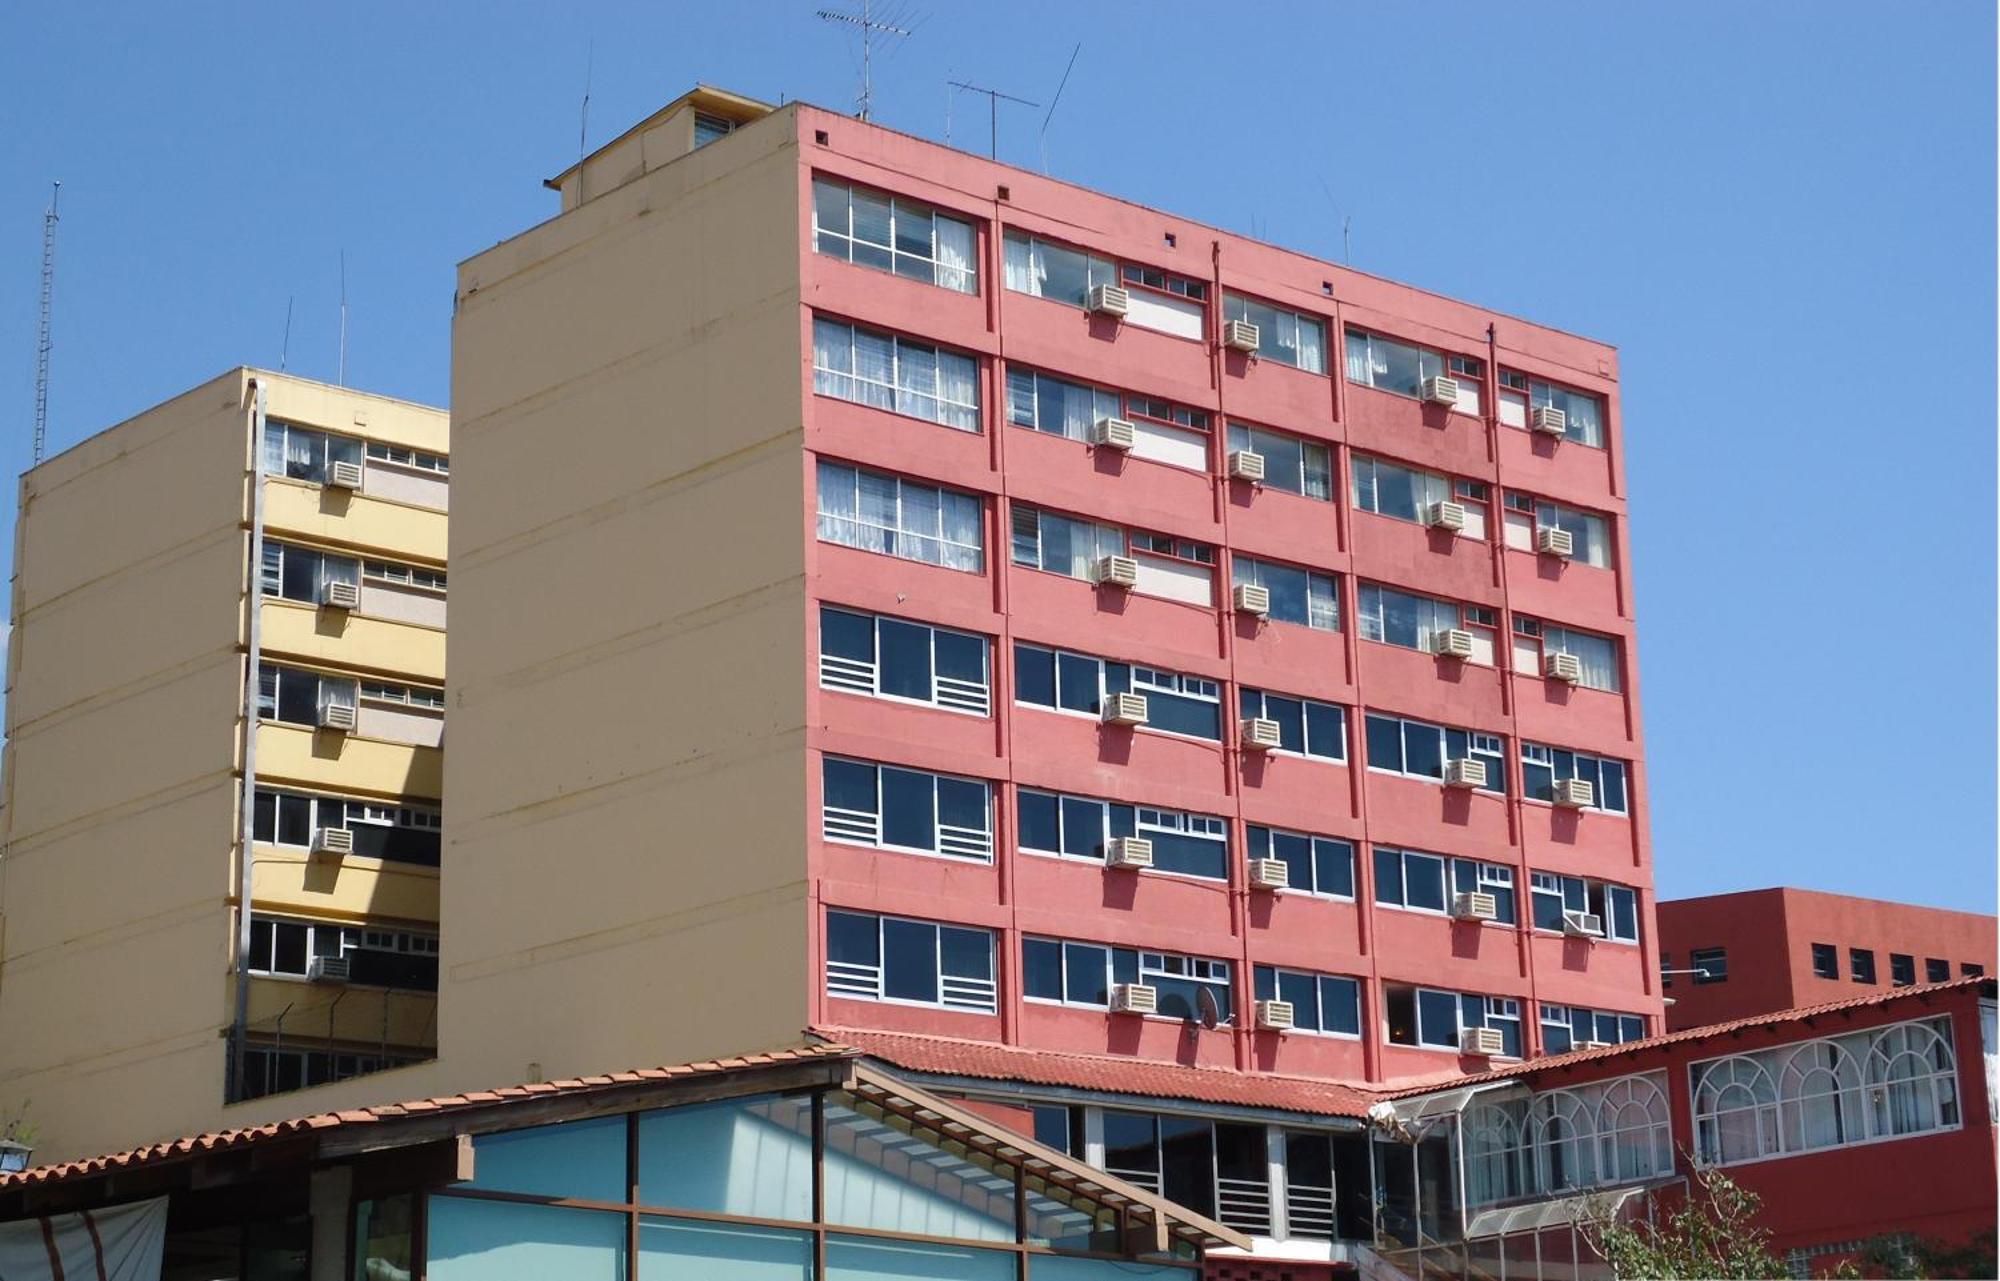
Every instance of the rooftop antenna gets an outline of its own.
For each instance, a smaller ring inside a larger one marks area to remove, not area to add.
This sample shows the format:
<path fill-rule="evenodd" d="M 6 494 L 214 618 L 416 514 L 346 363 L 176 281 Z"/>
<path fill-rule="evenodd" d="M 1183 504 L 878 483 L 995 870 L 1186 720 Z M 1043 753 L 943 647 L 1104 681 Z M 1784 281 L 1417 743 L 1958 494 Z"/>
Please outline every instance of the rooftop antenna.
<path fill-rule="evenodd" d="M 284 372 L 287 368 L 288 358 L 289 340 L 295 296 L 288 296 L 287 313 L 281 350 L 280 371 Z"/>
<path fill-rule="evenodd" d="M 1342 214 L 1343 264 L 1351 267 L 1351 215 Z M 1320 176 L 1319 180 L 1322 190 L 1331 210 L 1337 214 L 1341 212 L 1324 177 Z"/>
<path fill-rule="evenodd" d="M 823 21 L 851 26 L 861 31 L 863 52 L 861 91 L 858 100 L 858 117 L 863 121 L 869 121 L 872 107 L 872 55 L 876 33 L 898 38 L 913 35 L 913 30 L 886 20 L 877 20 L 873 15 L 872 0 L 860 0 L 860 15 L 832 9 L 819 9 L 816 15 Z"/>
<path fill-rule="evenodd" d="M 32 454 L 33 465 L 39 465 L 43 460 L 45 449 L 50 355 L 52 347 L 52 300 L 56 228 L 59 222 L 60 180 L 53 182 L 51 200 L 45 214 L 40 288 L 36 383 Z"/>
<path fill-rule="evenodd" d="M 989 157 L 997 160 L 997 102 L 1003 100 L 1030 107 L 1039 106 L 1039 103 L 1002 92 L 995 89 L 965 82 L 948 81 L 950 88 L 985 94 L 989 99 L 990 143 Z"/>
<path fill-rule="evenodd" d="M 587 156 L 587 130 L 594 61 L 594 35 L 587 46 L 586 77 L 580 110 L 579 141 L 579 163 Z"/>
<path fill-rule="evenodd" d="M 337 385 L 344 388 L 347 359 L 347 343 L 348 305 L 345 284 L 345 258 L 343 249 L 340 254 L 340 299 L 339 322 L 339 347 Z"/>
<path fill-rule="evenodd" d="M 1050 123 L 1081 49 L 1081 42 L 1077 42 L 1054 97 L 1042 123 L 1039 140 L 1043 172 L 1046 176 L 1049 169 L 1047 143 L 1047 136 Z"/>

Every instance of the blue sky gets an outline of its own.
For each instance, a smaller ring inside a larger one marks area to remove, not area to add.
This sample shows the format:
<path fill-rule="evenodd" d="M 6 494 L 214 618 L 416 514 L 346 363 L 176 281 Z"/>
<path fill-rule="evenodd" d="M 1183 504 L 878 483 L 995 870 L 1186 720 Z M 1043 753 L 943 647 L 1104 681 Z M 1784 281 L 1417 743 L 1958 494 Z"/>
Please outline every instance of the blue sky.
<path fill-rule="evenodd" d="M 918 33 L 877 61 L 877 120 L 942 139 L 951 78 L 1049 103 L 1074 44 L 1084 47 L 1047 139 L 1051 174 L 1336 259 L 1349 218 L 1354 266 L 1620 345 L 1658 882 L 1669 897 L 1780 883 L 1989 911 L 1995 898 L 1994 11 L 1987 3 L 1370 4 L 1215 5 L 912 1 Z M 813 17 L 822 0 L 477 5 L 356 1 L 343 5 L 10 4 L 0 16 L 0 462 L 18 471 L 29 458 L 39 228 L 50 178 L 64 180 L 51 424 L 52 451 L 238 363 L 277 364 L 290 303 L 289 368 L 329 380 L 336 371 L 341 252 L 350 304 L 349 382 L 440 405 L 446 401 L 454 262 L 553 213 L 540 181 L 574 160 L 587 67 L 596 145 L 701 79 L 756 96 L 852 105 L 859 44 Z M 1001 158 L 1039 168 L 1041 111 L 1003 108 Z M 956 143 L 985 147 L 985 101 L 961 96 L 951 110 Z M 11 561 L 11 490 L 0 551 Z"/>

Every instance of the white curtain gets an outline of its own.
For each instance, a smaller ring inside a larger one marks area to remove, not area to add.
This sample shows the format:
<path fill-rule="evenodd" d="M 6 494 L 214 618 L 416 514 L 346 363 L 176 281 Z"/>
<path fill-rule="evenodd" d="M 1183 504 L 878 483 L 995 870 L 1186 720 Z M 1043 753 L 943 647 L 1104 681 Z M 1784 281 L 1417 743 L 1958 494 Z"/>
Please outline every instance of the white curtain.
<path fill-rule="evenodd" d="M 935 218 L 936 283 L 942 287 L 968 293 L 976 292 L 976 274 L 973 260 L 975 241 L 974 230 L 970 224 L 942 216 Z"/>
<path fill-rule="evenodd" d="M 979 428 L 977 366 L 973 358 L 939 350 L 937 357 L 937 381 L 942 420 L 946 425 L 976 432 Z"/>
<path fill-rule="evenodd" d="M 30 1218 L 0 1223 L 0 1276 L 12 1281 L 51 1281 L 55 1278 L 102 1278 L 106 1281 L 156 1281 L 160 1277 L 168 1206 L 167 1197 L 41 1218 Z"/>
<path fill-rule="evenodd" d="M 1039 295 L 1046 276 L 1046 267 L 1037 251 L 1039 247 L 1032 242 L 1010 234 L 1005 241 L 1005 285 L 1010 290 Z"/>

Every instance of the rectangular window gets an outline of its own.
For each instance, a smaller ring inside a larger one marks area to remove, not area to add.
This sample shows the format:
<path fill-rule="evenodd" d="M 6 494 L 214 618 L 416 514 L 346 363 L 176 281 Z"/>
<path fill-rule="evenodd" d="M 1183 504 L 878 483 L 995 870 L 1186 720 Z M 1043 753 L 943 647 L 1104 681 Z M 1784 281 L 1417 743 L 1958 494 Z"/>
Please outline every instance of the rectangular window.
<path fill-rule="evenodd" d="M 1353 899 L 1355 870 L 1353 844 L 1346 840 L 1294 832 L 1252 824 L 1246 828 L 1247 856 L 1251 861 L 1275 857 L 1288 867 L 1288 886 L 1295 891 L 1345 899 Z"/>
<path fill-rule="evenodd" d="M 823 759 L 823 837 L 828 840 L 876 848 L 991 861 L 993 846 L 991 791 L 987 782 L 829 756 Z"/>
<path fill-rule="evenodd" d="M 1232 557 L 1234 586 L 1256 585 L 1266 588 L 1270 599 L 1270 620 L 1324 630 L 1339 630 L 1338 580 L 1333 575 L 1275 562 L 1255 559 L 1238 554 Z"/>
<path fill-rule="evenodd" d="M 264 474 L 319 484 L 325 483 L 330 465 L 336 462 L 361 463 L 363 459 L 363 442 L 357 438 L 332 435 L 267 417 L 262 445 L 261 462 Z"/>
<path fill-rule="evenodd" d="M 1210 679 L 1017 642 L 1014 647 L 1016 702 L 1095 717 L 1101 716 L 1104 698 L 1111 693 L 1140 693 L 1147 699 L 1147 729 L 1188 735 L 1218 742 L 1220 738 L 1219 683 Z"/>
<path fill-rule="evenodd" d="M 931 706 L 985 717 L 990 713 L 989 641 L 986 637 L 896 618 L 822 605 L 820 609 L 820 683 L 822 688 Z"/>
<path fill-rule="evenodd" d="M 1462 1031 L 1484 1026 L 1502 1032 L 1504 1058 L 1522 1057 L 1520 1006 L 1516 999 L 1385 984 L 1384 999 L 1387 1021 L 1387 1040 L 1393 1044 L 1458 1050 Z"/>
<path fill-rule="evenodd" d="M 1940 983 L 1949 981 L 1951 976 L 1949 963 L 1945 960 L 1933 958 L 1927 958 L 1925 962 L 1926 976 L 1924 980 L 1928 983 Z"/>
<path fill-rule="evenodd" d="M 1871 985 L 1877 982 L 1874 951 L 1871 949 L 1849 948 L 1849 967 L 1852 981 Z"/>
<path fill-rule="evenodd" d="M 828 996 L 947 1008 L 989 1014 L 995 1012 L 997 993 L 991 931 L 895 917 L 833 910 L 827 912 L 827 990 Z"/>
<path fill-rule="evenodd" d="M 1838 950 L 1835 945 L 1824 943 L 1812 943 L 1811 948 L 1812 971 L 1816 977 L 1837 980 L 1839 976 Z"/>
<path fill-rule="evenodd" d="M 1346 333 L 1346 376 L 1350 382 L 1411 397 L 1421 396 L 1423 383 L 1434 377 L 1450 377 L 1457 383 L 1454 409 L 1473 416 L 1481 413 L 1481 387 L 1484 374 L 1483 362 L 1468 357 L 1454 356 L 1350 328 Z"/>
<path fill-rule="evenodd" d="M 1012 550 L 1014 564 L 1092 582 L 1098 581 L 1101 561 L 1109 556 L 1129 556 L 1138 565 L 1134 592 L 1204 606 L 1214 605 L 1214 547 L 1196 541 L 1140 531 L 1131 531 L 1014 502 L 1011 508 Z"/>
<path fill-rule="evenodd" d="M 361 562 L 353 558 L 268 539 L 262 544 L 261 589 L 264 595 L 315 605 L 324 603 L 327 584 L 337 582 L 359 587 Z"/>
<path fill-rule="evenodd" d="M 1580 779 L 1593 785 L 1593 803 L 1589 808 L 1609 813 L 1624 814 L 1628 812 L 1626 763 L 1610 758 L 1603 758 L 1548 745 L 1523 741 L 1521 745 L 1524 795 L 1530 799 L 1552 802 L 1556 780 Z"/>
<path fill-rule="evenodd" d="M 1530 410 L 1548 407 L 1562 411 L 1565 416 L 1565 437 L 1570 441 L 1596 448 L 1605 447 L 1603 405 L 1601 398 L 1529 377 L 1516 371 L 1502 369 L 1500 376 L 1501 384 L 1499 419 L 1505 425 L 1524 429 L 1529 426 Z"/>
<path fill-rule="evenodd" d="M 1550 1055 L 1643 1039 L 1645 1035 L 1645 1020 L 1638 1015 L 1541 1002 L 1539 1009 L 1543 1053 Z"/>
<path fill-rule="evenodd" d="M 1546 676 L 1545 663 L 1548 656 L 1564 653 L 1576 656 L 1580 665 L 1579 684 L 1585 687 L 1617 693 L 1620 687 L 1617 638 L 1563 627 L 1517 613 L 1514 617 L 1513 642 L 1516 671 L 1538 677 Z"/>
<path fill-rule="evenodd" d="M 1205 337 L 1207 283 L 1128 263 L 1122 266 L 1121 276 L 1130 296 L 1125 322 L 1180 337 L 1198 341 Z"/>
<path fill-rule="evenodd" d="M 441 475 L 449 475 L 449 461 L 445 456 L 387 444 L 382 442 L 370 441 L 365 444 L 365 456 L 370 462 L 380 461 L 414 469 L 432 472 Z"/>
<path fill-rule="evenodd" d="M 1325 344 L 1325 323 L 1321 320 L 1240 295 L 1224 293 L 1224 315 L 1226 320 L 1244 322 L 1257 326 L 1259 343 L 1257 355 L 1316 374 L 1326 373 Z"/>
<path fill-rule="evenodd" d="M 1508 491 L 1506 495 L 1506 545 L 1517 550 L 1540 552 L 1539 531 L 1549 529 L 1562 530 L 1570 535 L 1571 549 L 1566 557 L 1571 561 L 1599 568 L 1609 568 L 1611 561 L 1609 521 L 1603 516 L 1549 502 L 1518 491 Z"/>
<path fill-rule="evenodd" d="M 314 727 L 320 724 L 322 710 L 329 706 L 355 707 L 358 685 L 353 679 L 328 676 L 294 668 L 262 663 L 259 670 L 258 716 L 262 719 Z"/>
<path fill-rule="evenodd" d="M 343 828 L 350 833 L 354 855 L 432 867 L 439 866 L 441 815 L 436 808 L 379 803 L 259 789 L 254 797 L 253 840 L 309 850 L 318 831 Z"/>
<path fill-rule="evenodd" d="M 442 688 L 403 685 L 372 681 L 361 681 L 359 689 L 360 697 L 365 701 L 442 711 L 445 706 L 445 693 Z"/>
<path fill-rule="evenodd" d="M 1443 726 L 1371 711 L 1366 716 L 1368 767 L 1372 770 L 1442 781 L 1446 761 L 1476 758 L 1486 766 L 1486 778 L 1479 790 L 1503 794 L 1506 790 L 1506 765 L 1503 739 L 1499 736 Z"/>
<path fill-rule="evenodd" d="M 1960 972 L 1962 977 L 1979 977 L 1984 975 L 1985 971 L 1983 965 L 1975 963 L 1960 963 Z"/>
<path fill-rule="evenodd" d="M 1294 1031 L 1320 1035 L 1358 1038 L 1361 1027 L 1359 980 L 1350 977 L 1289 970 L 1260 965 L 1253 968 L 1254 993 L 1257 1000 L 1284 1000 L 1292 1006 Z"/>
<path fill-rule="evenodd" d="M 1892 987 L 1910 986 L 1916 984 L 1915 960 L 1911 955 L 1890 953 L 1890 966 Z"/>
<path fill-rule="evenodd" d="M 369 560 L 363 563 L 362 576 L 365 581 L 426 590 L 443 595 L 447 589 L 447 577 L 444 571 L 395 562 Z"/>
<path fill-rule="evenodd" d="M 976 240 L 973 222 L 941 213 L 928 205 L 821 177 L 814 180 L 814 223 L 816 252 L 961 293 L 976 293 Z"/>
<path fill-rule="evenodd" d="M 1108 1007 L 1112 986 L 1137 982 L 1156 989 L 1158 1016 L 1186 1020 L 1200 1019 L 1203 992 L 1213 999 L 1220 1023 L 1232 1021 L 1231 966 L 1223 960 L 1042 938 L 1023 939 L 1024 995 L 1028 1000 L 1100 1008 Z"/>
<path fill-rule="evenodd" d="M 1448 912 L 1454 893 L 1486 892 L 1495 896 L 1498 921 L 1511 925 L 1515 918 L 1515 892 L 1513 870 L 1507 866 L 1377 845 L 1374 850 L 1375 900 L 1378 905 L 1440 914 Z"/>
<path fill-rule="evenodd" d="M 1022 788 L 1018 794 L 1018 826 L 1020 849 L 1029 853 L 1103 861 L 1111 839 L 1137 836 L 1151 842 L 1155 870 L 1216 880 L 1226 879 L 1229 853 L 1227 821 L 1219 817 Z"/>
<path fill-rule="evenodd" d="M 1635 890 L 1630 887 L 1576 877 L 1535 871 L 1531 876 L 1533 921 L 1535 929 L 1554 932 L 1564 932 L 1566 917 L 1576 914 L 1598 917 L 1598 936 L 1613 942 L 1634 943 L 1638 942 L 1638 916 Z M 1701 963 L 1691 956 L 1691 965 L 1698 969 Z"/>
<path fill-rule="evenodd" d="M 1696 971 L 1693 980 L 1696 986 L 1726 982 L 1728 977 L 1726 949 L 1722 948 L 1692 949 L 1689 955 L 1690 967 Z"/>
<path fill-rule="evenodd" d="M 1490 619 L 1490 611 L 1402 591 L 1365 582 L 1358 589 L 1359 628 L 1363 639 L 1432 654 L 1439 652 L 1439 637 L 1447 631 L 1465 631 L 1472 637 L 1472 653 L 1467 661 L 1489 666 L 1494 663 L 1494 632 L 1490 623 L 1479 620 Z"/>
<path fill-rule="evenodd" d="M 1209 468 L 1208 438 L 1209 418 L 1205 412 L 1153 397 L 1129 395 L 1064 379 L 1010 363 L 1007 372 L 1008 416 L 1014 425 L 1086 443 L 1092 441 L 1094 426 L 1106 419 L 1121 418 L 1132 423 L 1134 440 L 1131 451 L 1133 456 L 1202 472 Z"/>
<path fill-rule="evenodd" d="M 697 112 L 694 118 L 694 148 L 698 149 L 720 139 L 735 130 L 737 122 L 712 114 Z"/>
<path fill-rule="evenodd" d="M 818 537 L 823 541 L 971 573 L 984 572 L 982 502 L 979 498 L 887 474 L 821 460 L 817 469 Z"/>
<path fill-rule="evenodd" d="M 352 985 L 435 992 L 438 986 L 438 936 L 385 929 L 365 929 L 322 922 L 294 920 L 257 914 L 252 917 L 249 967 L 252 974 L 299 978 L 311 978 L 314 959 L 345 959 L 348 964 L 347 982 Z"/>
<path fill-rule="evenodd" d="M 979 390 L 977 360 L 972 356 L 822 317 L 814 317 L 814 389 L 816 393 L 917 418 L 967 432 L 980 431 Z"/>
<path fill-rule="evenodd" d="M 1109 260 L 1009 229 L 1004 236 L 1004 264 L 1005 284 L 1008 289 L 1081 307 L 1086 305 L 1091 290 L 1098 285 L 1118 285 L 1120 277 L 1117 264 Z"/>
<path fill-rule="evenodd" d="M 1318 501 L 1332 501 L 1332 471 L 1331 450 L 1327 445 L 1286 433 L 1231 421 L 1228 427 L 1228 448 L 1231 452 L 1248 451 L 1264 459 L 1264 485 Z"/>
<path fill-rule="evenodd" d="M 1353 503 L 1359 510 L 1419 524 L 1430 524 L 1440 503 L 1455 502 L 1464 508 L 1465 523 L 1460 536 L 1483 540 L 1487 534 L 1487 511 L 1490 495 L 1484 484 L 1456 479 L 1365 456 L 1356 456 L 1353 461 Z"/>
<path fill-rule="evenodd" d="M 1340 706 L 1244 687 L 1240 691 L 1240 716 L 1245 719 L 1267 719 L 1279 724 L 1280 750 L 1340 762 L 1347 760 L 1347 733 L 1346 710 Z"/>

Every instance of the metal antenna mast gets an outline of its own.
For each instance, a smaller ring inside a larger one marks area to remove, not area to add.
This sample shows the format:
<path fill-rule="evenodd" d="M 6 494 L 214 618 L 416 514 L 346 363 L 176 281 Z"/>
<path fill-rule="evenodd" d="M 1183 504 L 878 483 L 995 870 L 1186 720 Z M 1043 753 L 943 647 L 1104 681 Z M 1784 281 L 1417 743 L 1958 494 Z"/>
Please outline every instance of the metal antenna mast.
<path fill-rule="evenodd" d="M 872 106 L 872 53 L 875 35 L 879 33 L 895 37 L 906 37 L 913 34 L 913 30 L 885 21 L 876 21 L 872 15 L 871 0 L 860 0 L 861 10 L 859 16 L 837 10 L 823 9 L 817 11 L 817 16 L 823 21 L 851 26 L 860 30 L 862 38 L 862 86 L 858 101 L 858 117 L 865 122 L 869 119 Z"/>
<path fill-rule="evenodd" d="M 997 102 L 1003 100 L 1033 108 L 1042 104 L 987 87 L 965 82 L 947 81 L 951 88 L 984 94 L 989 97 L 990 142 L 989 157 L 997 160 Z"/>
<path fill-rule="evenodd" d="M 45 450 L 50 357 L 52 346 L 52 300 L 56 228 L 59 221 L 58 208 L 61 181 L 53 183 L 51 200 L 45 215 L 40 287 L 35 410 L 32 451 L 33 465 L 39 465 L 43 460 Z"/>
<path fill-rule="evenodd" d="M 347 337 L 348 305 L 345 284 L 345 257 L 343 248 L 340 254 L 340 290 L 338 366 L 337 385 L 344 388 L 347 357 Z"/>
<path fill-rule="evenodd" d="M 1042 124 L 1039 138 L 1043 171 L 1046 176 L 1049 170 L 1047 140 L 1049 126 L 1081 49 L 1081 42 L 1077 42 L 1057 90 Z"/>

